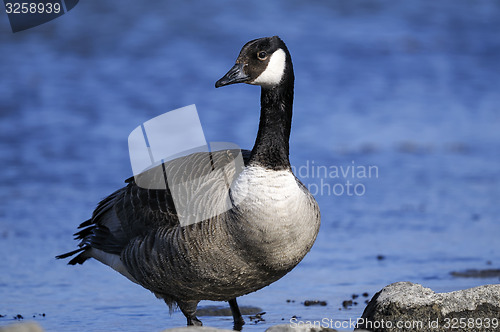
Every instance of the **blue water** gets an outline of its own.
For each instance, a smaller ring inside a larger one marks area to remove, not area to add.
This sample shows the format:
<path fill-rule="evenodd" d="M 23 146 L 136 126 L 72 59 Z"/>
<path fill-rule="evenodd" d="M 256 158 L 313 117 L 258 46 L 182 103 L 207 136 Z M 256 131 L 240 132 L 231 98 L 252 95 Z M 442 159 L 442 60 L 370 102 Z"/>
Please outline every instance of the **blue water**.
<path fill-rule="evenodd" d="M 263 322 L 246 325 L 244 330 L 262 331 L 271 325 L 287 322 L 294 314 L 301 320 L 346 320 L 359 318 L 364 308 L 364 296 L 355 300 L 360 304 L 344 309 L 341 304 L 353 294 L 374 293 L 391 282 L 409 280 L 441 292 L 500 282 L 496 279 L 452 278 L 451 270 L 500 268 L 500 91 L 500 3 L 489 1 L 428 0 L 411 3 L 396 1 L 259 1 L 245 2 L 213 1 L 149 1 L 147 7 L 142 1 L 83 1 L 67 14 L 42 26 L 13 35 L 5 13 L 0 15 L 0 290 L 0 326 L 10 324 L 17 313 L 38 322 L 48 331 L 156 331 L 186 324 L 179 311 L 170 316 L 165 305 L 145 290 L 95 261 L 71 268 L 53 257 L 76 246 L 71 236 L 79 223 L 88 218 L 99 200 L 123 185 L 123 180 L 131 175 L 127 146 L 127 135 L 141 123 L 164 112 L 195 103 L 208 141 L 229 141 L 250 149 L 255 138 L 259 114 L 259 88 L 241 85 L 215 89 L 214 84 L 232 65 L 242 45 L 250 39 L 271 35 L 281 35 L 292 53 L 296 77 L 296 93 L 291 144 L 291 160 L 305 184 L 315 193 L 322 212 L 322 226 L 314 248 L 297 268 L 275 284 L 239 299 L 240 305 L 259 306 L 265 313 Z M 200 317 L 206 326 L 231 328 L 230 317 Z M 327 306 L 303 306 L 304 300 L 326 300 Z M 358 172 L 336 176 L 334 170 L 353 168 Z M 371 177 L 356 173 L 372 166 Z"/>

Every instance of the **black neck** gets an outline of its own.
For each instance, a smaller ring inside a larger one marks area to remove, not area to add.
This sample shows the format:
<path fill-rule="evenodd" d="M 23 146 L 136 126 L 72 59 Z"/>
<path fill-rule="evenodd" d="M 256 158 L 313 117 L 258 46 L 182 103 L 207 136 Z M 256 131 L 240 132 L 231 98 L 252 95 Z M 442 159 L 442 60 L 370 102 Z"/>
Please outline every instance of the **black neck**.
<path fill-rule="evenodd" d="M 273 88 L 268 88 L 262 87 L 261 96 L 261 113 L 258 134 L 250 158 L 250 164 L 257 164 L 266 168 L 276 170 L 290 169 L 289 154 L 289 141 L 291 126 L 293 99 L 293 73 L 290 80 L 286 80 L 279 85 Z"/>

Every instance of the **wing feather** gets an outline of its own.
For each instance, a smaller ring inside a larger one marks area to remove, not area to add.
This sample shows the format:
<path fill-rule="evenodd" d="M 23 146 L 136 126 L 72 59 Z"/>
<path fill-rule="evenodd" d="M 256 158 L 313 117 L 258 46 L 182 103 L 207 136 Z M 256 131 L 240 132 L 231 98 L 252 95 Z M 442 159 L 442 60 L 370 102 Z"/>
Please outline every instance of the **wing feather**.
<path fill-rule="evenodd" d="M 64 258 L 79 253 L 69 264 L 83 263 L 86 259 L 91 258 L 90 249 L 95 248 L 111 254 L 120 255 L 124 248 L 135 239 L 140 238 L 153 231 L 161 229 L 166 230 L 173 228 L 181 227 L 170 188 L 167 184 L 165 189 L 145 189 L 137 185 L 135 177 L 131 177 L 124 182 L 128 184 L 102 200 L 97 206 L 90 219 L 80 224 L 79 231 L 75 233 L 75 239 L 80 240 L 79 249 L 56 257 Z M 164 174 L 198 186 L 202 180 L 207 182 L 201 184 L 205 189 L 204 194 L 213 196 L 209 200 L 193 201 L 194 206 L 199 209 L 201 202 L 217 202 L 217 192 L 209 191 L 210 182 L 202 177 L 216 167 L 221 167 L 235 156 L 240 150 L 223 150 L 210 153 L 197 153 L 182 157 L 161 165 L 156 166 L 153 171 L 158 174 Z M 245 166 L 250 158 L 250 150 L 241 150 Z M 136 250 L 147 250 L 148 244 L 144 244 Z M 230 178 L 234 176 L 234 172 L 226 175 Z M 210 163 L 201 162 L 210 158 Z M 164 167 L 160 172 L 160 167 Z"/>

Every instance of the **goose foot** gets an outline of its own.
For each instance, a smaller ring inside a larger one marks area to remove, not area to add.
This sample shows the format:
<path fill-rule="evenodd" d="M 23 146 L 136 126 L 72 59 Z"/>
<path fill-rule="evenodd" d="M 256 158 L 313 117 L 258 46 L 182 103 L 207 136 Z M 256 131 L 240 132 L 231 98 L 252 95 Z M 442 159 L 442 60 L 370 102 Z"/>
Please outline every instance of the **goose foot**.
<path fill-rule="evenodd" d="M 245 322 L 242 316 L 236 300 L 236 298 L 235 298 L 228 301 L 233 317 L 234 325 L 233 329 L 237 331 L 241 331 L 243 326 Z"/>
<path fill-rule="evenodd" d="M 195 316 L 193 317 L 187 317 L 187 325 L 190 326 L 203 326 L 202 322 Z"/>
<path fill-rule="evenodd" d="M 190 326 L 201 326 L 203 325 L 201 321 L 196 317 L 196 311 L 198 303 L 198 301 L 191 301 L 187 302 L 177 301 L 178 306 L 181 311 L 185 316 L 187 320 L 187 325 Z"/>

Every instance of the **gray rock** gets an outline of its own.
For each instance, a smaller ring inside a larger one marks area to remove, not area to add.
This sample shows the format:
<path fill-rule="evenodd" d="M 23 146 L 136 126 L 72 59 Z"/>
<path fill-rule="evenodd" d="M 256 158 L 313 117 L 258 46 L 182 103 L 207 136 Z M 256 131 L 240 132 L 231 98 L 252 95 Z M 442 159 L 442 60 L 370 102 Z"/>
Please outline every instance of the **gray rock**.
<path fill-rule="evenodd" d="M 292 326 L 288 324 L 280 324 L 282 325 L 277 325 L 269 327 L 265 332 L 336 332 L 337 330 L 329 328 L 319 327 L 312 325 L 308 325 Z"/>
<path fill-rule="evenodd" d="M 2 327 L 0 327 L 0 332 L 43 332 L 43 329 L 37 323 L 31 322 L 28 322 L 24 323 L 17 323 L 10 325 Z"/>
<path fill-rule="evenodd" d="M 488 285 L 446 293 L 436 293 L 430 289 L 410 282 L 398 282 L 385 287 L 374 296 L 364 311 L 356 330 L 361 329 L 377 332 L 400 331 L 430 331 L 434 332 L 447 331 L 472 331 L 476 332 L 483 331 L 500 331 L 500 285 Z"/>

